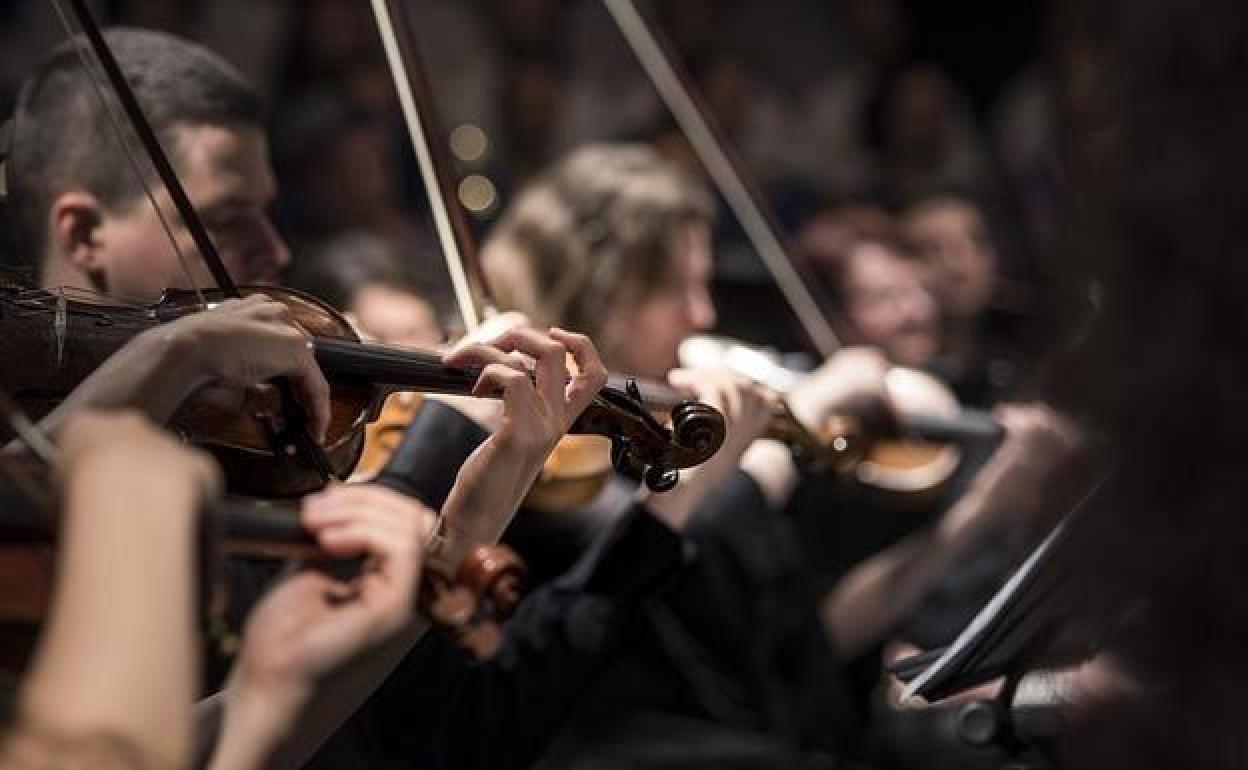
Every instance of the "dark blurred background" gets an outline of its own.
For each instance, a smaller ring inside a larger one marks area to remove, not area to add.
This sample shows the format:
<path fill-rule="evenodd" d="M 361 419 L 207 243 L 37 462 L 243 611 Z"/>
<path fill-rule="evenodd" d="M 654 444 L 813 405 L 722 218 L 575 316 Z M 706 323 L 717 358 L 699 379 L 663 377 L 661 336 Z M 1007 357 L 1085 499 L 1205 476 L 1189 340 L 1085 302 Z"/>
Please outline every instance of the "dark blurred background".
<path fill-rule="evenodd" d="M 662 0 L 646 7 L 680 54 L 723 130 L 791 236 L 820 214 L 863 202 L 895 208 L 924 195 L 952 191 L 980 202 L 996 241 L 1001 271 L 1027 294 L 1052 247 L 1058 196 L 1050 95 L 1042 53 L 1049 25 L 1049 3 L 1039 0 Z M 273 149 L 282 191 L 275 216 L 296 250 L 360 247 L 361 232 L 419 263 L 444 314 L 451 315 L 441 258 L 431 234 L 420 184 L 369 5 L 361 0 L 119 0 L 94 4 L 103 21 L 165 29 L 197 40 L 224 54 L 256 82 L 270 99 Z M 652 142 L 696 172 L 698 164 L 602 5 L 595 0 L 412 0 L 408 5 L 461 177 L 460 197 L 483 232 L 522 182 L 567 150 L 585 142 L 626 139 Z M 50 3 L 41 0 L 0 0 L 0 104 L 8 111 L 22 77 L 63 36 Z M 758 339 L 760 322 L 732 299 L 746 297 L 755 310 L 781 303 L 730 216 L 720 216 L 716 285 L 725 328 Z M 800 346 L 800 333 L 772 323 L 759 342 Z"/>

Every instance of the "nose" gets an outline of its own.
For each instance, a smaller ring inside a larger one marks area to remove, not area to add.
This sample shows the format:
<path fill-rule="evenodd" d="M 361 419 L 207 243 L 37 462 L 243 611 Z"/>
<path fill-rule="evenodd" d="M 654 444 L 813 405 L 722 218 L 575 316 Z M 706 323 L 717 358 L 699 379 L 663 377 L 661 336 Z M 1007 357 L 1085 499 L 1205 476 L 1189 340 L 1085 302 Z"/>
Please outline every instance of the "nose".
<path fill-rule="evenodd" d="M 289 266 L 291 259 L 290 251 L 284 240 L 273 225 L 266 218 L 264 222 L 262 236 L 249 260 L 248 269 L 253 276 L 266 279 L 274 279 Z"/>
<path fill-rule="evenodd" d="M 908 291 L 903 294 L 899 304 L 902 316 L 909 322 L 927 322 L 937 315 L 937 308 L 934 298 L 921 284 L 916 283 Z"/>
<path fill-rule="evenodd" d="M 717 314 L 709 290 L 705 287 L 698 287 L 690 290 L 687 302 L 687 313 L 690 324 L 694 331 L 706 331 L 713 328 L 717 320 Z"/>

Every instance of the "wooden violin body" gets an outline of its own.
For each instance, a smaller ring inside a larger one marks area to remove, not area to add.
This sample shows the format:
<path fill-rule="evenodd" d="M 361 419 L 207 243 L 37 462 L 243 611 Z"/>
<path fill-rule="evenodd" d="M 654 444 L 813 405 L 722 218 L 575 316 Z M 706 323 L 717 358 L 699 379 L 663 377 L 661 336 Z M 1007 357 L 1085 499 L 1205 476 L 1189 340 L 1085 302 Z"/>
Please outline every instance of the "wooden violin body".
<path fill-rule="evenodd" d="M 37 417 L 53 409 L 84 379 L 137 334 L 201 309 L 196 293 L 171 290 L 160 302 L 145 306 L 103 304 L 40 291 L 8 288 L 0 290 L 0 358 L 9 363 L 0 374 L 0 384 L 26 411 Z M 274 450 L 265 429 L 265 420 L 192 398 L 173 418 L 170 427 L 211 452 L 223 466 L 231 490 L 240 494 L 264 497 L 291 497 L 318 489 L 325 482 L 316 469 L 301 463 L 293 451 Z M 363 445 L 363 426 L 372 416 L 378 397 L 375 387 L 365 382 L 339 380 L 333 383 L 330 424 L 324 448 L 337 477 L 345 478 L 357 461 Z M 265 292 L 287 305 L 298 323 L 315 336 L 346 341 L 359 341 L 345 318 L 305 294 L 268 288 Z"/>
<path fill-rule="evenodd" d="M 159 303 L 143 306 L 99 304 L 47 291 L 0 287 L 0 357 L 12 363 L 0 372 L 0 384 L 28 411 L 38 416 L 53 408 L 106 359 L 139 333 L 202 309 L 199 293 L 171 289 Z M 385 394 L 400 390 L 469 395 L 480 370 L 443 366 L 438 354 L 361 342 L 348 322 L 339 313 L 308 294 L 276 287 L 249 287 L 243 293 L 262 293 L 290 308 L 293 320 L 312 335 L 315 355 L 331 385 L 331 420 L 324 448 L 335 476 L 345 479 L 357 463 L 364 446 L 364 427 L 379 414 Z M 625 389 L 605 388 L 572 426 L 571 432 L 610 438 L 617 461 L 642 467 L 653 487 L 668 482 L 674 470 L 694 466 L 708 459 L 721 446 L 725 430 L 722 415 L 708 406 L 684 400 L 672 406 L 669 428 L 656 421 Z M 238 413 L 204 400 L 191 399 L 174 418 L 173 427 L 214 454 L 221 463 L 231 491 L 256 497 L 292 497 L 319 489 L 325 481 L 319 470 L 302 463 L 293 446 L 275 446 L 268 416 Z M 208 303 L 221 301 L 219 292 L 208 292 Z"/>
<path fill-rule="evenodd" d="M 424 402 L 422 394 L 410 391 L 399 391 L 386 396 L 378 417 L 367 425 L 364 449 L 355 469 L 356 478 L 369 479 L 379 473 L 399 446 L 408 426 L 418 413 Z"/>
<path fill-rule="evenodd" d="M 35 476 L 17 457 L 7 456 L 0 461 L 4 474 L 0 476 L 0 576 L 0 671 L 16 672 L 23 669 L 50 604 L 57 573 L 56 522 L 46 494 L 38 492 L 39 501 L 31 499 L 29 480 Z M 507 545 L 477 547 L 453 567 L 443 567 L 431 556 L 423 568 L 418 607 L 434 627 L 479 661 L 494 657 L 502 642 L 502 625 L 521 599 L 527 571 L 520 558 Z M 321 561 L 325 559 L 313 536 L 301 527 L 296 510 L 250 501 L 232 499 L 210 503 L 204 510 L 205 554 Z M 227 598 L 220 594 L 203 602 L 210 626 L 220 625 Z M 213 577 L 217 560 L 209 558 L 201 567 L 201 584 L 218 593 L 222 587 Z M 349 560 L 343 566 L 352 571 L 360 567 L 357 561 Z"/>
<path fill-rule="evenodd" d="M 918 507 L 933 501 L 952 478 L 961 464 L 964 444 L 998 440 L 1001 431 L 988 414 L 963 408 L 948 387 L 924 371 L 892 366 L 884 377 L 884 395 L 888 402 L 861 403 L 829 416 L 813 430 L 799 422 L 781 400 L 768 426 L 767 436 L 789 445 L 799 463 L 813 472 L 835 472 L 893 507 Z M 699 335 L 682 342 L 681 355 L 685 365 L 722 365 L 783 395 L 793 389 L 804 375 L 781 365 L 774 355 L 723 337 Z M 643 391 L 643 396 L 663 404 L 663 391 Z"/>

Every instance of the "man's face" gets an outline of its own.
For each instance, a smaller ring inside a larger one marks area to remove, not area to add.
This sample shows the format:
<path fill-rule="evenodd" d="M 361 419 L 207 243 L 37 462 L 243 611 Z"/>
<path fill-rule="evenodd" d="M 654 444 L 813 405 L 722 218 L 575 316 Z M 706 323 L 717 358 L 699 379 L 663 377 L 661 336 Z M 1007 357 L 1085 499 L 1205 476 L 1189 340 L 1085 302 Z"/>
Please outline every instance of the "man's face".
<path fill-rule="evenodd" d="M 177 161 L 178 174 L 193 204 L 199 213 L 230 275 L 240 284 L 275 283 L 289 261 L 289 251 L 267 216 L 267 209 L 277 190 L 269 160 L 267 144 L 261 129 L 253 127 L 187 126 L 176 130 L 177 146 L 166 148 Z M 163 186 L 154 186 L 157 204 L 173 231 L 178 250 L 174 250 L 155 211 L 144 195 L 125 209 L 104 211 L 96 236 L 94 283 L 115 298 L 152 300 L 167 288 L 214 287 L 214 282 Z M 185 256 L 185 266 L 178 260 L 178 251 Z"/>
<path fill-rule="evenodd" d="M 953 318 L 972 318 L 981 313 L 988 305 L 995 283 L 996 255 L 986 224 L 977 209 L 960 201 L 950 199 L 922 207 L 904 218 L 902 225 L 905 238 L 918 256 L 930 266 L 933 287 L 946 313 Z"/>
<path fill-rule="evenodd" d="M 710 227 L 701 223 L 690 223 L 679 228 L 673 235 L 669 272 L 663 284 L 644 295 L 639 302 L 619 312 L 605 332 L 609 336 L 608 349 L 618 351 L 617 361 L 610 362 L 632 374 L 651 379 L 665 379 L 668 372 L 677 365 L 679 344 L 689 335 L 711 329 L 716 322 L 716 312 L 709 291 L 712 267 Z"/>
<path fill-rule="evenodd" d="M 939 351 L 940 330 L 937 306 L 923 284 L 922 266 L 916 261 L 904 257 L 879 244 L 867 242 L 854 246 L 849 253 L 844 292 L 847 318 L 862 343 L 880 348 L 894 363 L 905 366 L 922 366 Z"/>

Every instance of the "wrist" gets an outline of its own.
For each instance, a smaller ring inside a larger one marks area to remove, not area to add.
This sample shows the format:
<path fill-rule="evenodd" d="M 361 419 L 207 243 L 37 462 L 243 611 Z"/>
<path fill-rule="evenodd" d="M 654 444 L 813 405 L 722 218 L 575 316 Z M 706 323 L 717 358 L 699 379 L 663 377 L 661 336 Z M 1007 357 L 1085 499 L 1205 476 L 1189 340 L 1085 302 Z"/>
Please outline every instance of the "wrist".
<path fill-rule="evenodd" d="M 550 451 L 548 446 L 519 438 L 512 431 L 500 430 L 489 437 L 460 467 L 443 509 L 442 526 L 437 554 L 439 560 L 456 560 L 478 545 L 492 545 L 498 541 L 540 474 Z"/>
<path fill-rule="evenodd" d="M 977 541 L 996 527 L 1005 518 L 1000 515 L 1010 505 L 1001 495 L 994 470 L 990 468 L 985 472 L 994 478 L 985 478 L 983 473 L 973 481 L 967 490 L 937 522 L 937 534 L 940 541 L 948 546 L 960 548 Z"/>
<path fill-rule="evenodd" d="M 180 383 L 186 396 L 200 387 L 219 378 L 220 374 L 206 350 L 207 346 L 195 333 L 193 329 L 185 328 L 178 321 L 150 329 L 146 332 L 148 345 L 152 350 L 152 356 L 157 362 L 158 375 L 166 382 Z"/>
<path fill-rule="evenodd" d="M 752 443 L 742 456 L 740 463 L 740 469 L 749 476 L 759 487 L 769 506 L 774 510 L 779 510 L 787 504 L 799 480 L 799 473 L 789 448 L 781 442 L 769 439 L 761 439 Z"/>
<path fill-rule="evenodd" d="M 224 714 L 221 729 L 210 767 L 214 770 L 226 770 L 267 766 L 279 752 L 283 743 L 292 732 L 302 711 L 310 699 L 310 691 L 287 683 L 269 682 L 261 683 L 248 681 L 246 675 L 235 672 L 224 691 Z"/>
<path fill-rule="evenodd" d="M 435 545 L 428 555 L 429 559 L 449 565 L 458 565 L 466 555 L 479 546 L 488 546 L 497 544 L 510 521 L 512 516 L 450 515 L 443 519 L 443 530 L 436 536 Z"/>

